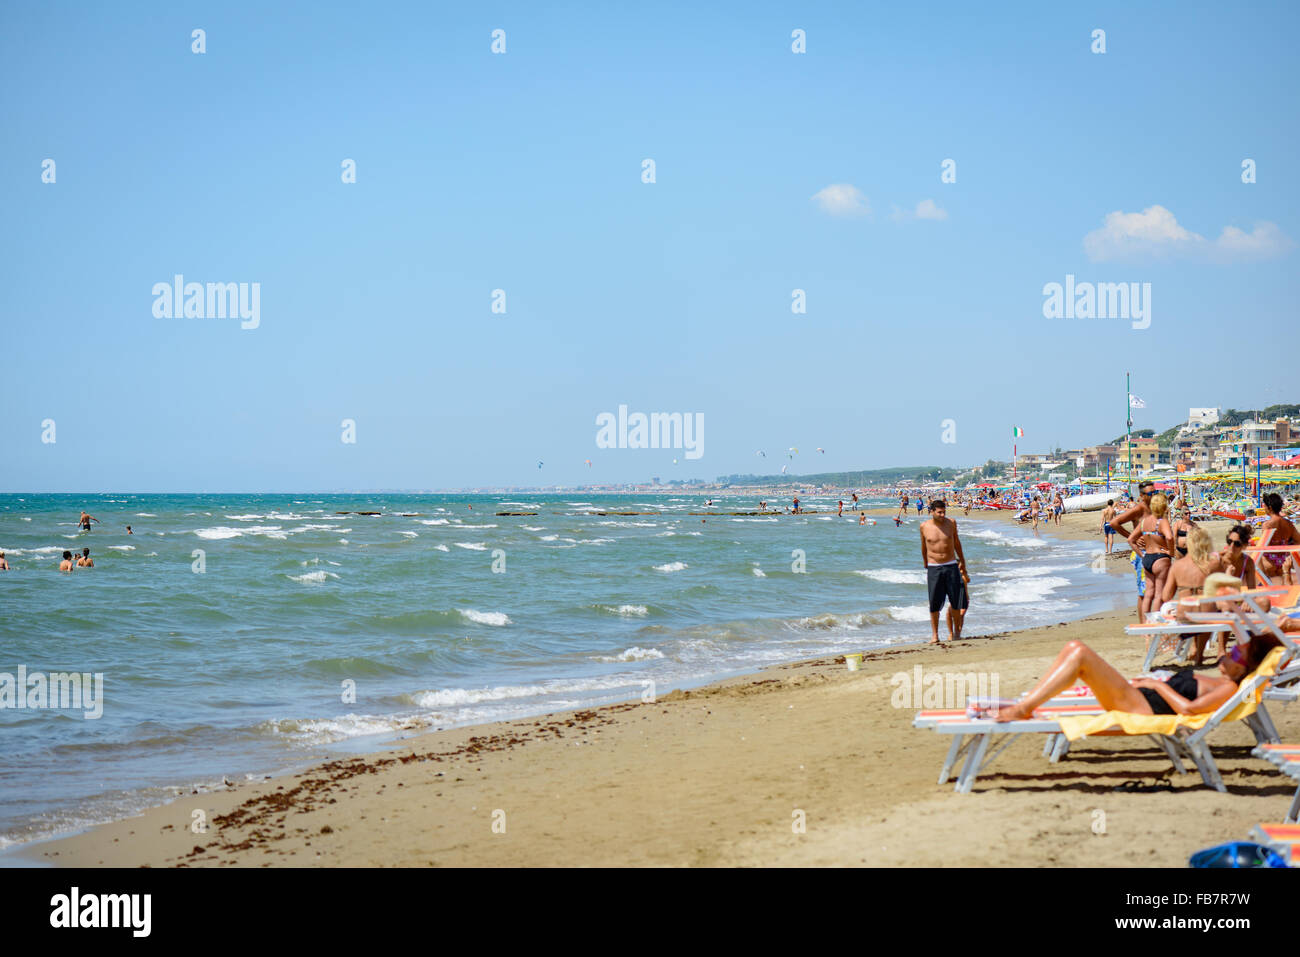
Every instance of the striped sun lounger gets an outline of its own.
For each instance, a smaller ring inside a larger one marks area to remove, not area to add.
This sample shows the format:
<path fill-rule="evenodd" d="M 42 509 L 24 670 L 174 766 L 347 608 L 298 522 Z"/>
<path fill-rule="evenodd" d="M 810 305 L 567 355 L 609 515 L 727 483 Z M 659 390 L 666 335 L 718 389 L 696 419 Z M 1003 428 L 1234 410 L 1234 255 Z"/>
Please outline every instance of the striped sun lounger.
<path fill-rule="evenodd" d="M 1261 823 L 1252 829 L 1250 836 L 1259 843 L 1278 851 L 1291 865 L 1300 862 L 1300 825 L 1293 823 Z"/>
<path fill-rule="evenodd" d="M 969 793 L 977 777 L 1022 734 L 1047 734 L 1043 753 L 1056 762 L 1068 747 L 1068 742 L 1087 737 L 1148 735 L 1160 745 L 1179 774 L 1185 772 L 1181 759 L 1191 760 L 1205 784 L 1222 792 L 1226 790 L 1206 738 L 1212 731 L 1226 721 L 1243 720 L 1261 743 L 1278 743 L 1277 734 L 1262 707 L 1262 692 L 1290 649 L 1275 648 L 1252 676 L 1246 677 L 1232 697 L 1213 713 L 1183 716 L 1130 714 L 1103 710 L 1095 703 L 1059 703 L 1057 698 L 1036 710 L 1030 719 L 1008 722 L 967 718 L 965 712 L 941 714 L 937 712 L 921 712 L 913 725 L 954 736 L 939 774 L 939 784 L 946 783 L 961 757 L 966 757 L 954 787 L 958 793 Z M 999 735 L 1004 739 L 996 749 L 992 748 Z M 922 713 L 927 715 L 925 723 L 919 723 Z"/>
<path fill-rule="evenodd" d="M 1280 772 L 1300 783 L 1300 745 L 1292 744 L 1262 744 L 1254 749 L 1253 754 L 1275 765 Z M 1298 786 L 1285 820 L 1286 824 L 1296 824 L 1300 811 L 1300 786 Z"/>

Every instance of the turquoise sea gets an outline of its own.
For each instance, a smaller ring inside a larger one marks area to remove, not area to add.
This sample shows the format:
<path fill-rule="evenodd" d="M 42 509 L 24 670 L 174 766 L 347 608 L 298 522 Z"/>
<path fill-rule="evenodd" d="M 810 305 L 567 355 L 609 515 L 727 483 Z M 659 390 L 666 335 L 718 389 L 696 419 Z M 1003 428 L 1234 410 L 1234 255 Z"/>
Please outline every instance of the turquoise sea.
<path fill-rule="evenodd" d="M 806 498 L 803 505 L 833 514 L 770 517 L 687 514 L 755 510 L 757 497 L 679 495 L 544 495 L 0 495 L 0 544 L 13 570 L 0 573 L 0 673 L 103 673 L 103 716 L 90 720 L 71 710 L 0 708 L 0 846 L 9 846 L 127 814 L 190 789 L 291 768 L 343 750 L 371 749 L 399 734 L 640 697 L 650 681 L 657 693 L 804 657 L 863 649 L 929 637 L 915 513 L 902 529 L 883 517 L 871 526 L 834 516 L 835 499 Z M 956 513 L 973 577 L 968 635 L 1078 617 L 1130 602 L 1132 581 L 1089 568 L 1099 544 L 1061 541 Z M 67 575 L 57 571 L 62 550 L 89 546 L 96 565 Z M 83 508 L 102 521 L 87 534 L 74 524 Z M 598 511 L 651 512 L 629 516 L 589 514 Z"/>

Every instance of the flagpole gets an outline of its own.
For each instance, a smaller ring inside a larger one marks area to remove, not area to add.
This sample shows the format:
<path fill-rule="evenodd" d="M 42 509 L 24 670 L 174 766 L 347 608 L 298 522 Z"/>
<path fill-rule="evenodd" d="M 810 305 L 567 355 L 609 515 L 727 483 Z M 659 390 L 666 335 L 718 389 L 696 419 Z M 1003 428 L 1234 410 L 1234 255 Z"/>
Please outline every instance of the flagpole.
<path fill-rule="evenodd" d="M 1126 486 L 1127 487 L 1132 483 L 1132 453 L 1131 430 L 1132 423 L 1131 416 L 1131 374 L 1126 372 L 1126 443 L 1128 451 L 1128 472 Z"/>

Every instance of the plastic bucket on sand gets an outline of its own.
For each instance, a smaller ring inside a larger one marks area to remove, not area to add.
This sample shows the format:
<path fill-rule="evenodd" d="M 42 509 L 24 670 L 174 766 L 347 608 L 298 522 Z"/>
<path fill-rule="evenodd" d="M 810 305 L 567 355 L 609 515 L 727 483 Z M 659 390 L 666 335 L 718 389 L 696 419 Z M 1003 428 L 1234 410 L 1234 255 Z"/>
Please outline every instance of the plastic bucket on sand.
<path fill-rule="evenodd" d="M 861 653 L 847 654 L 845 657 L 847 670 L 852 671 L 856 671 L 860 670 L 863 658 Z"/>

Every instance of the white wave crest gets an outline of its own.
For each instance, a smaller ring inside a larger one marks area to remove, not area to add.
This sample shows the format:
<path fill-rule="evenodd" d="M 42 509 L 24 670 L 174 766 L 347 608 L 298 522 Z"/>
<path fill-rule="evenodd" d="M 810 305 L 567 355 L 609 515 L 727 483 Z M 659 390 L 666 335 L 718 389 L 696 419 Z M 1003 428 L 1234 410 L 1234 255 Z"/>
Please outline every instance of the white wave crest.
<path fill-rule="evenodd" d="M 919 570 L 881 569 L 855 570 L 856 574 L 881 582 L 899 584 L 912 584 L 916 585 L 925 584 L 927 580 L 926 572 Z"/>
<path fill-rule="evenodd" d="M 616 663 L 660 659 L 664 657 L 663 653 L 656 649 L 646 649 L 634 646 L 615 656 L 594 656 L 592 660 L 609 663 Z"/>
<path fill-rule="evenodd" d="M 512 624 L 512 620 L 503 612 L 482 612 L 472 609 L 459 609 L 459 613 L 467 620 L 475 623 L 499 627 Z"/>

